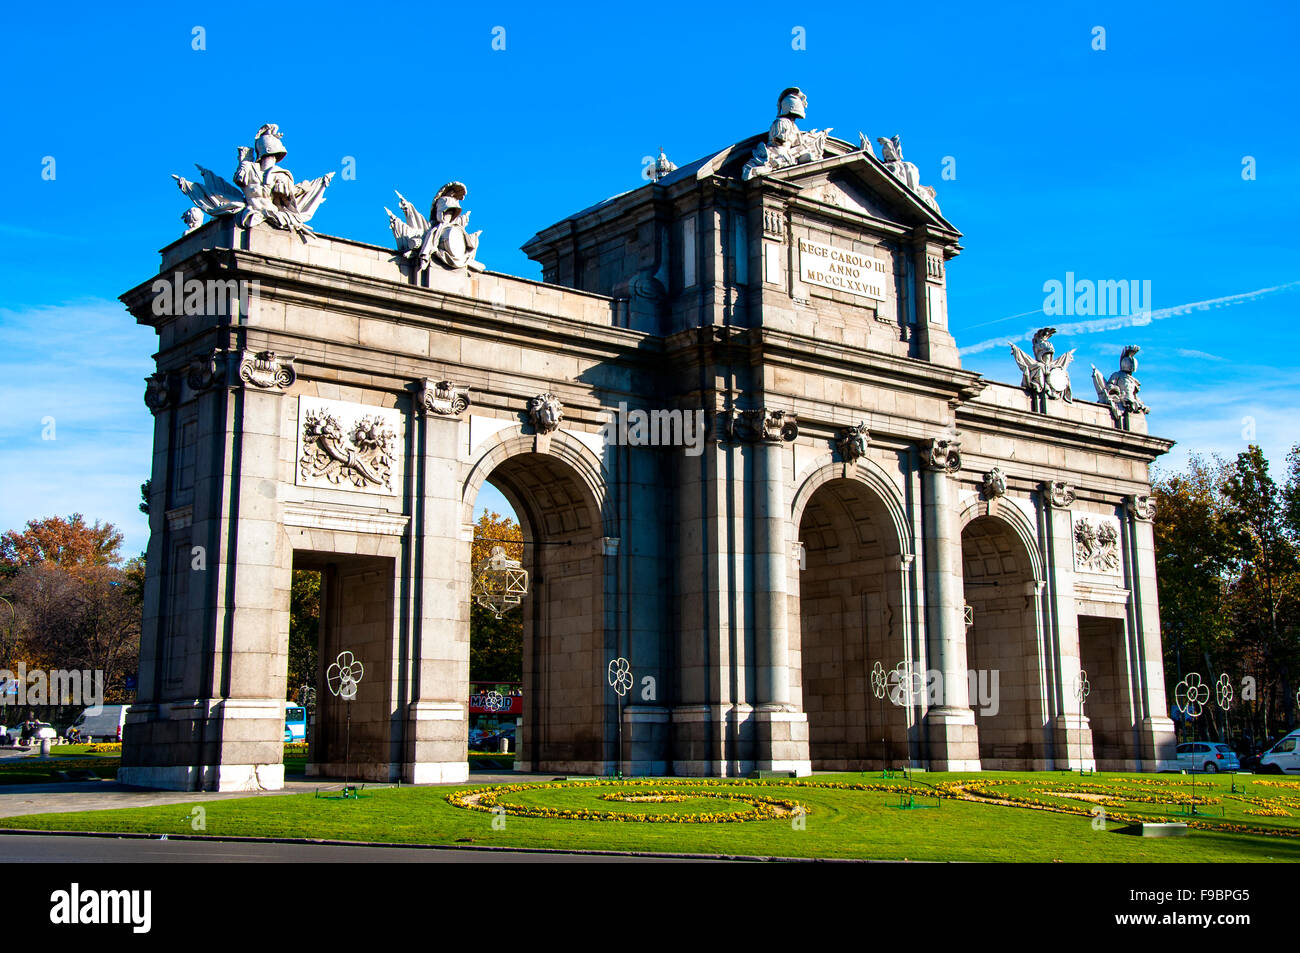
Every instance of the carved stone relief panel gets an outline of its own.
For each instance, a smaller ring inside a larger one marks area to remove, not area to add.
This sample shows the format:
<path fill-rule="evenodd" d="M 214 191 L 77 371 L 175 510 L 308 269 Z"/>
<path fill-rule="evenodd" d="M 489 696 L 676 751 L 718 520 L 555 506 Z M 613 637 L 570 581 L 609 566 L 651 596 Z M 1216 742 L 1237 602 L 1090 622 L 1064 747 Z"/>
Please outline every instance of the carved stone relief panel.
<path fill-rule="evenodd" d="M 397 495 L 401 489 L 401 462 L 404 444 L 402 415 L 398 410 L 304 396 L 299 399 L 297 432 L 296 485 L 340 489 L 370 494 Z"/>

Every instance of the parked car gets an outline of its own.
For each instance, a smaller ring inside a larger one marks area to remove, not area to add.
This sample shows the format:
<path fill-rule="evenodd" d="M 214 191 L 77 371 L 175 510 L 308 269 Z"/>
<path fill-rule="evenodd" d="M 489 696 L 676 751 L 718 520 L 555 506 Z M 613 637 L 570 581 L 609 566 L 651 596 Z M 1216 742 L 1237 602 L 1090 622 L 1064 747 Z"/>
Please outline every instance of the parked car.
<path fill-rule="evenodd" d="M 1207 742 L 1194 742 L 1179 745 L 1177 749 L 1177 758 L 1180 764 L 1189 770 L 1211 773 L 1222 771 L 1241 771 L 1241 764 L 1235 752 L 1226 744 Z"/>
<path fill-rule="evenodd" d="M 107 742 L 120 742 L 128 705 L 103 705 L 96 708 L 86 708 L 69 729 L 76 728 L 83 743 Z"/>
<path fill-rule="evenodd" d="M 1300 729 L 1285 736 L 1261 757 L 1259 769 L 1261 773 L 1300 773 Z"/>
<path fill-rule="evenodd" d="M 34 734 L 30 735 L 29 743 L 34 744 L 43 739 L 57 740 L 58 735 L 55 729 L 48 723 L 36 723 Z M 22 734 L 25 726 L 21 723 L 8 729 L 9 744 L 18 745 L 22 743 Z"/>

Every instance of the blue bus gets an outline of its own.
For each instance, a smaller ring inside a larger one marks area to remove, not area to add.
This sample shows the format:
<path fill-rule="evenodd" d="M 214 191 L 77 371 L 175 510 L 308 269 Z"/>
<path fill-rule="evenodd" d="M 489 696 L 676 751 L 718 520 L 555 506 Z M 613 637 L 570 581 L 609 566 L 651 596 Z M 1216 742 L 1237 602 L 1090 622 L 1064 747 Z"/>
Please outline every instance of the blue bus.
<path fill-rule="evenodd" d="M 285 724 L 284 743 L 307 742 L 307 711 L 305 707 L 291 704 L 287 704 L 285 712 Z"/>

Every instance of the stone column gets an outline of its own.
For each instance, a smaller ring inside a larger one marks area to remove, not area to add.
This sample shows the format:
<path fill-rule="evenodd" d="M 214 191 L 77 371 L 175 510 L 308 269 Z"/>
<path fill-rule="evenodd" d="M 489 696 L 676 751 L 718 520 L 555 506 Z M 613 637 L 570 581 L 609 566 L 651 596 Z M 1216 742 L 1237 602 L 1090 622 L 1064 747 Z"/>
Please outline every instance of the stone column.
<path fill-rule="evenodd" d="M 734 450 L 728 443 L 726 413 L 718 412 L 712 418 L 713 429 L 699 457 L 680 455 L 675 458 L 677 545 L 675 564 L 677 601 L 675 608 L 677 636 L 674 696 L 670 719 L 672 773 L 679 776 L 706 776 L 726 773 L 727 714 L 731 706 L 730 679 L 721 676 L 730 662 L 727 633 L 731 625 L 731 603 L 721 594 L 727 578 L 727 475 Z"/>
<path fill-rule="evenodd" d="M 282 756 L 292 549 L 282 529 L 276 487 L 280 479 L 283 394 L 297 380 L 292 358 L 265 352 L 215 350 L 192 360 L 185 379 L 190 393 L 200 401 L 192 532 L 195 556 L 187 565 L 182 558 L 153 568 L 155 574 L 186 572 L 184 605 L 168 606 L 167 650 L 181 655 L 186 671 L 176 673 L 177 688 L 155 708 L 143 709 L 130 726 L 157 739 L 148 746 L 125 750 L 119 778 L 125 784 L 183 790 L 273 790 L 283 787 Z M 175 692 L 192 687 L 196 696 L 180 699 Z"/>
<path fill-rule="evenodd" d="M 458 451 L 462 415 L 469 403 L 468 392 L 447 381 L 424 380 L 418 383 L 412 400 L 417 429 L 416 512 L 412 536 L 416 551 L 416 605 L 414 614 L 412 695 L 407 714 L 403 777 L 408 784 L 467 781 L 469 645 L 468 600 L 470 567 L 468 563 L 473 527 L 462 527 Z"/>
<path fill-rule="evenodd" d="M 1176 727 L 1169 717 L 1165 686 L 1157 593 L 1153 525 L 1155 501 L 1146 494 L 1125 497 L 1126 518 L 1122 522 L 1125 539 L 1125 565 L 1130 590 L 1129 617 L 1137 648 L 1138 666 L 1132 676 L 1135 682 L 1133 695 L 1140 700 L 1140 749 L 1136 754 L 1139 770 L 1155 771 L 1176 767 Z"/>
<path fill-rule="evenodd" d="M 230 501 L 231 516 L 237 525 L 229 538 L 230 549 L 220 558 L 228 577 L 225 588 L 229 653 L 225 660 L 230 669 L 219 689 L 220 751 L 216 790 L 276 789 L 283 786 L 283 724 L 287 685 L 289 604 L 292 579 L 292 547 L 283 529 L 277 494 L 267 489 L 279 483 L 283 394 L 297 380 L 291 358 L 265 353 L 234 352 L 227 358 L 236 409 L 233 422 L 238 435 L 237 454 L 231 467 L 238 473 L 237 496 Z"/>
<path fill-rule="evenodd" d="M 961 468 L 960 443 L 954 439 L 931 439 L 922 452 L 922 504 L 924 543 L 924 563 L 929 661 L 941 678 L 942 694 L 939 705 L 930 707 L 926 714 L 932 771 L 980 771 L 978 740 L 973 711 L 969 708 L 961 541 L 951 477 Z"/>
<path fill-rule="evenodd" d="M 1054 762 L 1058 769 L 1095 769 L 1095 756 L 1089 720 L 1085 714 L 1081 715 L 1074 694 L 1074 687 L 1081 671 L 1081 655 L 1074 581 L 1074 548 L 1071 506 L 1075 499 L 1075 488 L 1061 481 L 1052 481 L 1040 485 L 1042 526 L 1047 582 L 1045 597 L 1046 642 L 1056 658 L 1056 683 L 1049 686 L 1050 711 L 1054 712 L 1053 725 Z"/>
<path fill-rule="evenodd" d="M 783 464 L 787 443 L 797 437 L 797 422 L 793 414 L 764 410 L 752 433 L 756 443 L 754 510 L 754 618 L 757 665 L 755 770 L 791 771 L 800 776 L 811 774 L 807 715 L 795 710 L 791 702 L 789 667 L 788 597 L 790 552 L 786 529 L 787 525 Z"/>

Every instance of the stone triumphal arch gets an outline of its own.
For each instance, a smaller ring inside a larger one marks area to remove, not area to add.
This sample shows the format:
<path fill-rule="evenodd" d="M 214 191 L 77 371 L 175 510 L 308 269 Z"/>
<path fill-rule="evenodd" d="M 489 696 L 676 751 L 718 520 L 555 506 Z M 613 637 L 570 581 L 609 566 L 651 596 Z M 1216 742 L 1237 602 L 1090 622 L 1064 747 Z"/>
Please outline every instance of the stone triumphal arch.
<path fill-rule="evenodd" d="M 120 780 L 145 786 L 239 790 L 281 786 L 290 588 L 295 567 L 321 572 L 322 666 L 345 648 L 366 666 L 351 712 L 350 756 L 342 709 L 322 699 L 311 742 L 310 772 L 386 780 L 442 782 L 466 779 L 472 512 L 485 482 L 498 487 L 519 514 L 525 539 L 523 770 L 608 774 L 620 760 L 634 774 L 731 775 L 913 763 L 939 769 L 1078 767 L 1155 769 L 1173 756 L 1162 681 L 1148 466 L 1171 442 L 1148 435 L 1132 347 L 1109 379 L 1094 371 L 1097 402 L 1072 396 L 1068 355 L 1057 356 L 1045 328 L 1029 354 L 1013 348 L 1023 378 L 1015 387 L 963 370 L 948 326 L 947 269 L 961 238 L 895 139 L 853 144 L 800 128 L 808 100 L 796 89 L 782 91 L 771 130 L 677 168 L 662 154 L 645 184 L 539 231 L 525 246 L 542 282 L 486 270 L 456 182 L 438 190 L 427 217 L 400 195 L 390 248 L 315 233 L 313 224 L 332 177 L 295 181 L 278 127 L 263 126 L 229 181 L 208 170 L 178 184 L 191 202 L 185 235 L 162 249 L 159 272 L 122 296 L 133 316 L 158 332 L 157 366 L 144 395 L 155 421 L 145 618 L 136 703 L 129 712 Z M 623 751 L 606 663 L 624 656 L 637 680 L 622 709 Z M 1074 693 L 1084 668 L 1093 688 L 1082 713 Z"/>

